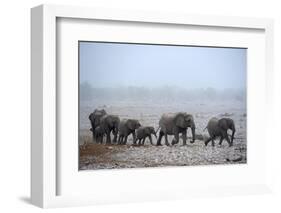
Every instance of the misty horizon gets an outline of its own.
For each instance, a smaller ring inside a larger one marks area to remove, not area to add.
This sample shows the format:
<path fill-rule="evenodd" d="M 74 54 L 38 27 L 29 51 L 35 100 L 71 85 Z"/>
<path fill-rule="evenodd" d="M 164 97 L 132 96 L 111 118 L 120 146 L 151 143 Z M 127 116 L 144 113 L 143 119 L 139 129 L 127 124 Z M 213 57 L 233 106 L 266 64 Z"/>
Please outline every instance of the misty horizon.
<path fill-rule="evenodd" d="M 86 85 L 90 86 L 93 89 L 107 89 L 130 88 L 142 88 L 151 90 L 158 89 L 167 88 L 171 88 L 176 90 L 180 90 L 180 89 L 188 91 L 196 90 L 200 90 L 213 89 L 217 91 L 232 90 L 241 91 L 245 91 L 246 89 L 246 87 L 242 88 L 233 88 L 229 87 L 223 88 L 218 88 L 207 86 L 209 87 L 200 87 L 188 88 L 180 86 L 174 85 L 166 85 L 152 86 L 154 85 L 148 86 L 142 86 L 128 85 L 110 86 L 106 86 L 108 87 L 98 85 L 96 86 L 92 85 L 89 81 L 83 81 L 85 82 L 80 82 L 80 87 Z"/>
<path fill-rule="evenodd" d="M 187 89 L 182 87 L 168 86 L 169 85 L 154 87 L 125 86 L 109 87 L 92 87 L 92 85 L 87 82 L 80 83 L 80 97 L 81 101 L 89 101 L 97 99 L 99 100 L 103 99 L 116 100 L 120 101 L 125 100 L 153 100 L 157 99 L 160 100 L 166 99 L 165 100 L 203 100 L 215 101 L 220 100 L 233 100 L 245 102 L 246 100 L 246 89 L 228 88 L 221 89 L 217 89 L 209 87 L 205 88 L 197 88 Z"/>
<path fill-rule="evenodd" d="M 142 87 L 147 88 L 171 87 L 188 89 L 209 88 L 213 88 L 217 90 L 230 89 L 246 89 L 246 59 L 247 49 L 182 46 L 151 45 L 143 44 L 109 43 L 97 42 L 79 42 L 79 64 L 80 84 L 86 82 L 94 88 Z"/>

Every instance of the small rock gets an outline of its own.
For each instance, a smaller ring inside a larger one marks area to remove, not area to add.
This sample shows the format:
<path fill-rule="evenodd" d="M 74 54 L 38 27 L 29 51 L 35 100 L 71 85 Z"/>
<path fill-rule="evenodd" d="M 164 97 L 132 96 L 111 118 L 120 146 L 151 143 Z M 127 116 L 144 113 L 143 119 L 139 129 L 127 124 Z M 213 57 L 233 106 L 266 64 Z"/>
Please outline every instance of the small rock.
<path fill-rule="evenodd" d="M 233 159 L 226 158 L 226 161 L 231 162 L 238 162 L 243 160 L 243 158 L 241 155 L 240 157 Z"/>
<path fill-rule="evenodd" d="M 234 162 L 242 161 L 243 157 L 241 156 L 237 158 L 232 160 Z"/>

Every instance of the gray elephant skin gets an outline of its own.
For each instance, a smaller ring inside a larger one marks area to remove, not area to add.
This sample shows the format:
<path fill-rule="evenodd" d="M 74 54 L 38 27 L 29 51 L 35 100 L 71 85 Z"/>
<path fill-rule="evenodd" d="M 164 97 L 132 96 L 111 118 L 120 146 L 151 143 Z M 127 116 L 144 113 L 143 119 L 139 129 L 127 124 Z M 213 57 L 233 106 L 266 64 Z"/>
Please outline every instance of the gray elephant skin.
<path fill-rule="evenodd" d="M 157 145 L 161 145 L 161 140 L 164 135 L 165 139 L 165 145 L 169 146 L 170 145 L 168 141 L 168 135 L 174 135 L 174 140 L 173 138 L 172 145 L 173 145 L 179 142 L 179 135 L 181 132 L 183 141 L 183 145 L 186 145 L 187 135 L 187 128 L 191 128 L 192 134 L 192 140 L 189 142 L 193 143 L 195 140 L 195 125 L 194 120 L 192 115 L 184 112 L 179 112 L 177 113 L 171 113 L 163 114 L 160 119 L 159 124 L 160 129 L 159 136 L 157 141 Z"/>
<path fill-rule="evenodd" d="M 95 139 L 95 131 L 96 127 L 100 125 L 100 121 L 101 117 L 107 114 L 105 110 L 103 109 L 95 109 L 94 112 L 91 113 L 88 118 L 89 118 L 91 125 L 93 140 Z"/>
<path fill-rule="evenodd" d="M 125 144 L 127 143 L 127 139 L 130 134 L 134 135 L 133 136 L 133 140 L 134 144 L 136 140 L 136 135 L 135 130 L 139 128 L 141 125 L 139 121 L 135 119 L 124 119 L 120 122 L 118 130 L 119 132 L 118 144 Z"/>
<path fill-rule="evenodd" d="M 103 137 L 105 133 L 104 132 L 101 128 L 100 126 L 97 126 L 94 131 L 95 133 L 95 138 L 94 138 L 96 142 L 97 143 L 101 143 L 102 145 L 103 141 Z M 90 131 L 93 131 L 92 127 L 91 129 L 90 127 Z"/>
<path fill-rule="evenodd" d="M 211 140 L 212 142 L 212 146 L 216 145 L 215 144 L 214 140 L 218 137 L 220 137 L 220 141 L 219 144 L 220 146 L 225 138 L 228 143 L 230 147 L 231 145 L 232 147 L 235 133 L 235 125 L 233 120 L 229 118 L 223 118 L 219 119 L 215 118 L 211 118 L 208 123 L 206 127 L 210 136 L 205 142 L 206 147 Z M 229 129 L 232 130 L 231 140 L 230 140 L 227 132 Z"/>
<path fill-rule="evenodd" d="M 155 127 L 149 126 L 142 126 L 140 127 L 136 130 L 136 141 L 134 143 L 136 144 L 138 141 L 138 145 L 144 145 L 145 139 L 148 137 L 151 144 L 152 146 L 153 144 L 151 135 L 154 135 L 157 141 L 157 139 L 156 132 L 154 128 Z"/>
<path fill-rule="evenodd" d="M 100 123 L 99 128 L 100 126 L 100 131 L 104 133 L 106 136 L 106 144 L 111 144 L 111 132 L 112 132 L 114 136 L 113 141 L 113 143 L 116 143 L 117 139 L 118 129 L 120 122 L 120 118 L 116 115 L 106 114 L 100 118 Z"/>

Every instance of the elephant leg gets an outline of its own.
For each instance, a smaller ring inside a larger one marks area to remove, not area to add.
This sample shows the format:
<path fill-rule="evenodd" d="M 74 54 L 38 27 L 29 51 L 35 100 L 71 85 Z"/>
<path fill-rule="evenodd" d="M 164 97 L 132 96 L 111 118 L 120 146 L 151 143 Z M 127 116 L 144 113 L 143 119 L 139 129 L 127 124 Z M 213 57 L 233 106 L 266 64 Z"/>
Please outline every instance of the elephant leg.
<path fill-rule="evenodd" d="M 224 138 L 222 135 L 220 138 L 219 145 L 221 146 Z"/>
<path fill-rule="evenodd" d="M 122 145 L 124 140 L 124 135 L 120 135 L 122 136 L 119 136 L 119 145 Z"/>
<path fill-rule="evenodd" d="M 128 136 L 127 134 L 124 138 L 123 144 L 126 145 L 127 144 L 127 140 Z"/>
<path fill-rule="evenodd" d="M 145 136 L 142 140 L 141 145 L 144 145 L 145 141 Z"/>
<path fill-rule="evenodd" d="M 107 132 L 106 135 L 106 144 L 111 144 L 110 132 Z"/>
<path fill-rule="evenodd" d="M 174 136 L 172 143 L 172 145 L 177 144 L 179 141 L 179 135 L 177 132 Z"/>
<path fill-rule="evenodd" d="M 214 139 L 212 139 L 212 145 L 214 148 L 215 144 Z"/>
<path fill-rule="evenodd" d="M 140 140 L 139 145 L 143 145 L 143 143 L 145 139 L 145 137 L 142 137 Z"/>
<path fill-rule="evenodd" d="M 147 136 L 149 137 L 149 140 L 150 142 L 152 146 L 153 144 L 151 135 Z"/>
<path fill-rule="evenodd" d="M 97 143 L 96 136 L 93 131 L 92 134 L 92 141 L 93 143 Z"/>
<path fill-rule="evenodd" d="M 119 134 L 118 141 L 117 143 L 120 144 L 121 136 Z"/>
<path fill-rule="evenodd" d="M 213 140 L 214 137 L 209 137 L 205 142 L 205 146 L 207 146 L 210 141 Z"/>
<path fill-rule="evenodd" d="M 133 140 L 134 145 L 135 144 L 136 136 L 136 135 L 135 131 L 132 132 Z"/>
<path fill-rule="evenodd" d="M 123 135 L 121 137 L 120 144 L 121 146 L 124 142 L 124 136 Z"/>
<path fill-rule="evenodd" d="M 133 139 L 133 144 L 137 144 L 138 139 L 137 137 L 134 141 Z"/>
<path fill-rule="evenodd" d="M 100 140 L 99 135 L 96 134 L 95 136 L 95 140 L 97 144 L 101 141 L 99 140 L 99 138 Z"/>
<path fill-rule="evenodd" d="M 164 134 L 163 131 L 160 130 L 159 136 L 157 140 L 157 146 L 160 146 L 161 144 L 161 140 Z"/>
<path fill-rule="evenodd" d="M 170 145 L 168 141 L 168 137 L 167 133 L 164 134 L 165 138 L 165 145 L 168 146 Z"/>
<path fill-rule="evenodd" d="M 102 134 L 99 138 L 100 138 L 100 142 L 102 145 L 103 141 L 103 137 L 104 138 Z"/>
<path fill-rule="evenodd" d="M 117 141 L 117 133 L 112 133 L 114 134 L 113 143 L 116 143 Z"/>
<path fill-rule="evenodd" d="M 227 132 L 228 131 L 224 132 L 223 136 L 227 141 L 229 145 L 230 148 L 232 146 L 232 144 L 228 136 Z"/>
<path fill-rule="evenodd" d="M 182 132 L 183 145 L 185 146 L 186 145 L 187 137 L 187 131 L 186 130 Z"/>

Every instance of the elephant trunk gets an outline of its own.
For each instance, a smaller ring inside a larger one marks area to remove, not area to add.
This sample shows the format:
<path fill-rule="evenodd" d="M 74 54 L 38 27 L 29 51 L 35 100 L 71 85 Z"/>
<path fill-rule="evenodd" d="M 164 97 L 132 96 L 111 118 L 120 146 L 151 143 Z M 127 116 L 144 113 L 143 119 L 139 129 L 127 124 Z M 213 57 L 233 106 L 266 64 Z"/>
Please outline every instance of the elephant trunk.
<path fill-rule="evenodd" d="M 195 132 L 195 125 L 193 121 L 191 126 L 192 134 L 192 139 L 191 143 L 194 143 L 195 141 L 195 135 L 196 137 Z"/>
<path fill-rule="evenodd" d="M 231 139 L 231 146 L 233 144 L 234 136 L 236 129 L 235 131 L 235 126 L 233 125 Z"/>
<path fill-rule="evenodd" d="M 91 129 L 90 127 L 90 131 L 92 132 L 92 139 L 94 143 L 95 137 L 95 132 L 93 126 L 93 124 Z"/>

